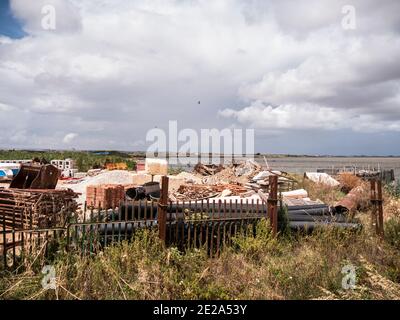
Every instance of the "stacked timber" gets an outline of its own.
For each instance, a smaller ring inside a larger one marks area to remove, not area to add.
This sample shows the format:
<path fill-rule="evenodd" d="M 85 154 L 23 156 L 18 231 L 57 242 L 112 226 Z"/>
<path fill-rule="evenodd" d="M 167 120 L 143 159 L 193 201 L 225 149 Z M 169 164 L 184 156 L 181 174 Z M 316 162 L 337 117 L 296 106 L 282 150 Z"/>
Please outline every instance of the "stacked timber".
<path fill-rule="evenodd" d="M 56 190 L 52 189 L 44 190 L 22 189 L 0 189 L 0 225 L 1 229 L 7 228 L 11 228 L 16 230 L 29 229 L 46 228 L 64 226 L 69 217 L 74 213 L 78 206 L 75 200 L 79 195 L 70 190 Z"/>
<path fill-rule="evenodd" d="M 175 202 L 176 201 L 191 201 L 212 198 L 217 196 L 224 192 L 234 196 L 242 194 L 248 192 L 248 189 L 238 184 L 230 183 L 232 184 L 208 185 L 201 185 L 187 184 L 181 185 L 178 189 L 174 194 L 170 194 L 170 199 Z"/>

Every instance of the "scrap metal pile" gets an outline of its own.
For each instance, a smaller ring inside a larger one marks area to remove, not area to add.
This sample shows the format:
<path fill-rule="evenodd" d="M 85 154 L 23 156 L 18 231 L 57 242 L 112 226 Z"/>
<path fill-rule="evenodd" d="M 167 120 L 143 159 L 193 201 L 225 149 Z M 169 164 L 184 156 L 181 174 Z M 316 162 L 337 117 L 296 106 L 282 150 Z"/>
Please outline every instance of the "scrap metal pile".
<path fill-rule="evenodd" d="M 9 189 L 0 189 L 0 225 L 1 229 L 11 228 L 15 230 L 45 228 L 64 226 L 69 217 L 78 207 L 75 199 L 79 196 L 70 189 L 64 190 L 55 190 L 60 173 L 58 169 L 52 165 L 43 165 L 36 163 L 31 164 L 23 164 L 18 173 L 11 182 Z"/>
<path fill-rule="evenodd" d="M 242 198 L 246 198 L 250 196 L 255 195 L 258 190 L 262 190 L 267 191 L 269 186 L 269 178 L 271 175 L 278 176 L 278 185 L 290 184 L 293 186 L 296 181 L 283 172 L 262 169 L 261 165 L 252 160 L 247 160 L 241 163 L 229 165 L 230 166 L 197 164 L 194 169 L 193 177 L 186 177 L 186 183 L 182 185 L 169 195 L 172 201 L 188 201 L 206 199 L 217 197 L 239 196 Z M 201 183 L 191 183 L 197 180 Z M 288 186 L 287 190 L 291 189 Z"/>
<path fill-rule="evenodd" d="M 257 203 L 265 202 L 268 197 L 270 176 L 277 176 L 280 194 L 282 195 L 282 203 L 287 209 L 288 226 L 293 229 L 306 229 L 311 230 L 318 226 L 329 225 L 346 228 L 358 228 L 360 224 L 352 223 L 352 217 L 347 209 L 348 205 L 345 198 L 343 203 L 339 203 L 334 207 L 317 200 L 310 199 L 306 190 L 297 188 L 298 182 L 287 173 L 263 167 L 252 160 L 247 160 L 239 164 L 233 164 L 225 167 L 221 165 L 209 165 L 199 164 L 195 166 L 192 179 L 187 178 L 185 183 L 169 194 L 169 200 L 173 202 L 184 202 L 188 204 L 192 203 L 196 208 L 196 202 L 207 200 L 211 203 L 225 202 L 254 204 L 254 209 L 258 207 Z M 332 187 L 340 185 L 335 179 L 326 174 L 321 179 L 322 173 L 307 173 L 305 177 L 318 183 L 325 183 Z M 190 183 L 198 179 L 202 182 Z M 267 212 L 260 212 L 261 215 Z"/>
<path fill-rule="evenodd" d="M 7 227 L 18 229 L 25 229 L 46 228 L 59 226 L 63 226 L 71 214 L 78 208 L 75 199 L 78 195 L 70 190 L 41 190 L 7 189 L 0 189 L 0 222 L 2 228 Z"/>

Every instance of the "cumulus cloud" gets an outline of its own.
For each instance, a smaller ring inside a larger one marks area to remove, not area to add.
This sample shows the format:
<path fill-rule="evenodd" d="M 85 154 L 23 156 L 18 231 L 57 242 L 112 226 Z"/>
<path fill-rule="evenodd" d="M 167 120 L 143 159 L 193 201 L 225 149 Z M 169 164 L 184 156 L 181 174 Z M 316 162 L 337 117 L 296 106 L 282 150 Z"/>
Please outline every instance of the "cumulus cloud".
<path fill-rule="evenodd" d="M 69 144 L 79 148 L 98 148 L 131 149 L 145 139 L 147 130 L 155 127 L 166 128 L 169 120 L 176 120 L 185 127 L 199 128 L 228 127 L 236 124 L 281 130 L 326 130 L 330 132 L 351 128 L 355 132 L 398 132 L 400 93 L 400 65 L 397 61 L 400 53 L 400 2 L 393 0 L 382 3 L 370 0 L 352 0 L 357 14 L 357 30 L 344 30 L 341 25 L 343 0 L 335 0 L 322 3 L 316 0 L 280 1 L 249 0 L 193 1 L 57 0 L 35 1 L 11 0 L 12 13 L 19 19 L 28 35 L 18 40 L 0 36 L 0 116 L 5 117 L 11 112 L 1 106 L 12 106 L 14 122 L 4 124 L 0 146 L 10 146 L 10 137 L 19 136 L 11 145 L 17 147 L 58 147 L 71 132 L 80 135 L 69 140 Z M 57 30 L 45 31 L 41 26 L 43 4 L 54 5 L 57 16 Z M 220 109 L 222 117 L 216 117 Z"/>
<path fill-rule="evenodd" d="M 55 30 L 59 33 L 78 31 L 81 27 L 81 21 L 79 11 L 76 5 L 74 5 L 70 0 L 37 0 L 33 1 L 17 0 L 13 0 L 10 2 L 11 8 L 16 18 L 20 20 L 24 25 L 25 32 L 36 35 L 47 32 L 47 29 L 42 27 L 44 26 L 49 13 L 55 12 Z M 52 10 L 48 10 L 50 6 Z"/>
<path fill-rule="evenodd" d="M 0 103 L 0 111 L 6 112 L 7 110 L 7 112 L 12 110 L 13 108 L 10 106 L 6 104 Z"/>
<path fill-rule="evenodd" d="M 230 109 L 225 109 L 219 112 L 220 116 L 236 119 L 239 123 L 248 124 L 254 128 L 260 128 L 274 131 L 277 130 L 300 130 L 304 129 L 311 130 L 333 130 L 350 129 L 361 132 L 376 132 L 388 130 L 395 131 L 400 131 L 400 122 L 395 120 L 376 121 L 374 116 L 366 114 L 359 114 L 353 110 L 343 109 L 335 109 L 331 107 L 327 107 L 309 104 L 301 105 L 287 104 L 274 107 L 270 105 L 265 105 L 260 101 L 256 101 L 250 106 L 238 111 Z"/>
<path fill-rule="evenodd" d="M 72 141 L 78 137 L 78 134 L 74 133 L 68 133 L 68 134 L 64 136 L 63 141 L 64 143 L 68 144 L 72 142 Z"/>

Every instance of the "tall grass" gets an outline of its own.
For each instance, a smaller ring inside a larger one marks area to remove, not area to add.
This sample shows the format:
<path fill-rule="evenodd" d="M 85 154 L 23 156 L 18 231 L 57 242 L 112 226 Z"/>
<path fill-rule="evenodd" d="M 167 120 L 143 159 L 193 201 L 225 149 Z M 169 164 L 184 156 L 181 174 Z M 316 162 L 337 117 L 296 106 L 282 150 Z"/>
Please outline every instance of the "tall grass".
<path fill-rule="evenodd" d="M 208 258 L 206 250 L 192 249 L 182 252 L 173 247 L 165 248 L 155 233 L 144 231 L 138 234 L 129 242 L 124 242 L 108 248 L 94 256 L 82 256 L 77 253 L 67 253 L 56 247 L 51 259 L 40 257 L 27 257 L 22 269 L 12 273 L 0 272 L 0 299 L 400 299 L 400 236 L 399 201 L 385 192 L 385 239 L 377 239 L 368 212 L 356 215 L 363 223 L 363 229 L 357 232 L 328 228 L 317 230 L 311 234 L 291 233 L 281 224 L 279 237 L 273 237 L 268 222 L 263 220 L 257 225 L 256 234 L 237 235 L 230 247 L 226 247 L 218 258 Z M 330 188 L 305 180 L 303 184 L 312 199 L 318 198 L 331 205 L 345 195 L 339 188 Z M 41 283 L 43 276 L 41 269 L 44 264 L 54 265 L 56 272 L 56 290 L 43 290 Z M 347 265 L 355 266 L 356 273 L 356 288 L 349 290 L 342 289 L 342 268 Z M 285 213 L 282 209 L 280 215 L 282 223 Z"/>
<path fill-rule="evenodd" d="M 106 249 L 97 255 L 90 257 L 83 257 L 78 254 L 59 252 L 51 263 L 56 269 L 57 290 L 43 290 L 40 282 L 42 278 L 40 263 L 34 264 L 20 273 L 2 273 L 0 280 L 0 299 L 7 299 L 337 299 L 400 299 L 400 257 L 395 247 L 374 237 L 367 228 L 358 233 L 333 229 L 319 230 L 310 235 L 298 234 L 286 234 L 277 238 L 273 237 L 267 221 L 261 221 L 257 227 L 256 236 L 246 236 L 240 235 L 235 238 L 231 247 L 225 249 L 218 258 L 210 259 L 204 250 L 192 249 L 182 252 L 174 248 L 164 248 L 155 233 L 144 231 L 139 234 L 130 242 L 125 242 Z M 357 280 L 356 289 L 347 291 L 342 288 L 342 267 L 349 264 L 356 266 Z"/>

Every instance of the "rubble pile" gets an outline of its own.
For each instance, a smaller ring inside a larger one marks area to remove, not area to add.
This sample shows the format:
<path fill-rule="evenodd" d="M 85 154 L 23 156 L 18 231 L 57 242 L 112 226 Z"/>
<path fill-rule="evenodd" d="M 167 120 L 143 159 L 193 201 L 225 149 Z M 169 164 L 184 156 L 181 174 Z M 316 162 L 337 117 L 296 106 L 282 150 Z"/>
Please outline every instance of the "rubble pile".
<path fill-rule="evenodd" d="M 208 176 L 213 175 L 225 169 L 225 167 L 220 164 L 221 165 L 213 165 L 215 164 L 207 165 L 199 163 L 194 167 L 194 172 L 201 175 L 206 176 Z"/>
<path fill-rule="evenodd" d="M 170 194 L 170 198 L 173 202 L 178 201 L 185 201 L 198 200 L 205 199 L 217 196 L 219 194 L 213 190 L 211 186 L 196 185 L 198 186 L 190 185 L 181 185 L 178 189 L 174 194 Z"/>
<path fill-rule="evenodd" d="M 234 164 L 224 169 L 219 171 L 213 175 L 204 177 L 202 180 L 203 184 L 215 185 L 220 184 L 232 184 L 238 183 L 243 184 L 247 182 L 254 176 L 258 174 L 261 170 L 261 166 L 252 160 L 247 160 L 240 164 Z"/>
<path fill-rule="evenodd" d="M 184 172 L 179 174 L 176 178 L 183 178 L 184 182 L 180 186 L 170 189 L 170 200 L 187 201 L 214 198 L 223 198 L 228 199 L 229 197 L 250 198 L 258 198 L 257 194 L 258 190 L 267 190 L 269 185 L 269 178 L 271 175 L 278 176 L 278 184 L 291 183 L 295 181 L 281 171 L 263 170 L 261 166 L 253 160 L 249 159 L 241 163 L 228 166 L 197 164 L 192 174 Z"/>
<path fill-rule="evenodd" d="M 296 181 L 288 176 L 287 175 L 286 173 L 279 171 L 265 170 L 267 171 L 262 171 L 260 172 L 252 178 L 249 182 L 245 184 L 245 186 L 256 191 L 266 189 L 269 187 L 269 177 L 272 176 L 278 176 L 278 184 L 281 185 L 293 183 L 297 182 Z"/>
<path fill-rule="evenodd" d="M 189 201 L 206 199 L 221 196 L 235 196 L 240 195 L 248 191 L 247 189 L 242 186 L 235 184 L 230 184 L 226 185 L 181 185 L 176 192 L 170 195 L 170 201 Z"/>
<path fill-rule="evenodd" d="M 331 187 L 336 187 L 340 185 L 340 182 L 339 182 L 326 173 L 310 172 L 306 172 L 304 175 L 304 177 L 316 183 L 322 184 Z"/>

